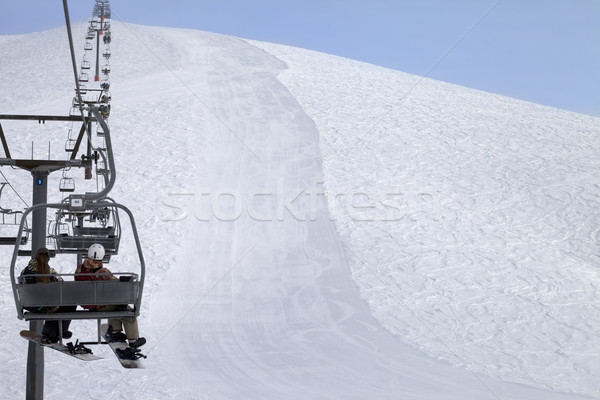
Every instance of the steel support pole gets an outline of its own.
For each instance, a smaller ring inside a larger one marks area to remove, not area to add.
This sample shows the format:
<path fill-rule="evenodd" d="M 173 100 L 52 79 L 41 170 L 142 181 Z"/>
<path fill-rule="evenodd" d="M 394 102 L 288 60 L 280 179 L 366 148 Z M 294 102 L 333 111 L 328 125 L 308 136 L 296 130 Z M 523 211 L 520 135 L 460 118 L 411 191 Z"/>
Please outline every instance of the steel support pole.
<path fill-rule="evenodd" d="M 27 365 L 26 400 L 42 400 L 44 388 L 44 356 L 43 347 L 29 341 Z M 32 257 L 34 257 L 38 249 L 46 246 L 46 220 L 47 212 L 46 208 L 41 208 L 33 211 L 32 216 L 32 230 L 31 241 Z M 49 173 L 48 171 L 37 171 L 32 171 L 33 179 L 33 205 L 42 204 L 47 203 L 47 180 Z M 41 334 L 43 325 L 43 321 L 30 321 L 30 330 Z"/>
<path fill-rule="evenodd" d="M 30 341 L 28 345 L 27 368 L 26 395 L 26 400 L 43 400 L 44 378 L 44 356 L 43 347 Z M 43 321 L 38 321 L 32 320 L 30 323 L 29 329 L 34 332 L 41 333 L 43 325 Z"/>
<path fill-rule="evenodd" d="M 34 255 L 38 248 L 46 246 L 46 225 L 47 209 L 43 207 L 33 211 L 32 216 L 32 255 Z M 49 175 L 49 171 L 32 170 L 33 180 L 33 198 L 32 205 L 35 205 L 47 203 L 47 192 L 48 188 L 47 183 L 47 179 Z"/>

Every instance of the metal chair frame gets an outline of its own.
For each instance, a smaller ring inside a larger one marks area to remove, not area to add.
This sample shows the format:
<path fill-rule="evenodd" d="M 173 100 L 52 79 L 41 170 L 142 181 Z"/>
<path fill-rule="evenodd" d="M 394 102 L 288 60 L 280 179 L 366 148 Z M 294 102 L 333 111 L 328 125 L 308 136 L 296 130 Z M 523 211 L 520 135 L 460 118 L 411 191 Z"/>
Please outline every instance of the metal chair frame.
<path fill-rule="evenodd" d="M 24 211 L 19 227 L 18 237 L 22 236 L 28 216 L 33 211 L 44 208 L 49 209 L 65 210 L 75 212 L 115 208 L 125 212 L 129 219 L 139 258 L 139 273 L 115 273 L 111 275 L 130 277 L 116 280 L 49 282 L 51 283 L 28 283 L 25 276 L 17 276 L 15 268 L 19 252 L 20 243 L 15 243 L 10 269 L 10 275 L 18 319 L 31 320 L 98 319 L 105 318 L 122 318 L 137 317 L 139 314 L 145 277 L 145 264 L 134 217 L 130 210 L 123 205 L 104 199 L 94 202 L 86 202 L 83 195 L 71 195 L 65 202 L 56 204 L 39 204 L 31 207 Z M 128 304 L 132 306 L 130 310 L 104 311 L 78 311 L 70 313 L 38 313 L 25 310 L 25 307 L 55 306 L 68 305 L 93 305 L 96 304 Z M 62 274 L 66 277 L 74 274 Z M 61 254 L 57 249 L 56 253 Z"/>

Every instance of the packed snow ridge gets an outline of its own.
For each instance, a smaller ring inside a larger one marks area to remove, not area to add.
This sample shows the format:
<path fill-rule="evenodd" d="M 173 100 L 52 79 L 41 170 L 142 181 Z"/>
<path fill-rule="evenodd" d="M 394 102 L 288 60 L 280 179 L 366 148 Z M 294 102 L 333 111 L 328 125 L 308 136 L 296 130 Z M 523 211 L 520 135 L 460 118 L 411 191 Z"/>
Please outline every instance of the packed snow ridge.
<path fill-rule="evenodd" d="M 117 167 L 117 183 L 110 195 L 135 213 L 149 273 L 139 327 L 148 340 L 146 370 L 125 371 L 103 346 L 93 350 L 106 359 L 87 363 L 46 351 L 46 397 L 156 399 L 574 399 L 600 397 L 599 274 L 600 120 L 312 51 L 203 32 L 112 23 L 111 124 Z M 68 114 L 74 87 L 64 27 L 41 33 L 0 37 L 0 113 Z M 1 329 L 7 335 L 0 345 L 0 371 L 4 378 L 0 398 L 23 398 L 27 344 L 17 334 L 28 326 L 16 319 L 8 272 L 12 248 L 2 248 Z M 40 140 L 38 126 L 2 123 L 10 145 L 20 152 L 47 152 L 49 142 L 56 153 L 63 147 L 69 126 Z M 31 178 L 24 170 L 1 170 L 27 201 L 31 198 Z M 135 256 L 132 243 L 124 243 L 109 268 L 124 271 Z M 73 322 L 74 335 L 83 340 L 94 339 L 95 323 Z M 50 177 L 50 201 L 59 200 L 60 172 Z M 76 48 L 82 50 L 86 24 L 75 25 Z M 5 192 L 2 207 L 22 207 L 14 193 Z M 75 265 L 57 258 L 52 266 L 61 272 L 73 272 Z M 78 181 L 84 175 L 70 170 Z"/>

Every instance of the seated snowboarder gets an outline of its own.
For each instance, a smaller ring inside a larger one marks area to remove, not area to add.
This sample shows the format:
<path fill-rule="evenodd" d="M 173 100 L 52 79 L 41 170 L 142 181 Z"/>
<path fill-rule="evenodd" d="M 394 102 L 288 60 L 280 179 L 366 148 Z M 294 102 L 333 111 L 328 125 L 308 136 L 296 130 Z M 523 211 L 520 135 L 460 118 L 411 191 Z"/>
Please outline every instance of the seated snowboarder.
<path fill-rule="evenodd" d="M 50 254 L 48 248 L 42 247 L 37 250 L 35 256 L 22 271 L 20 275 L 56 275 L 58 276 L 35 276 L 35 282 L 56 282 L 64 280 L 57 274 L 57 271 L 49 266 L 49 260 Z M 59 326 L 57 320 L 45 322 L 42 331 L 42 343 L 56 343 L 59 339 Z M 47 313 L 60 312 L 72 312 L 76 310 L 76 306 L 43 306 L 36 308 L 27 307 L 26 309 L 31 312 Z M 62 320 L 62 338 L 67 339 L 72 338 L 72 332 L 68 330 L 71 320 Z"/>
<path fill-rule="evenodd" d="M 105 254 L 105 249 L 101 244 L 95 243 L 90 246 L 88 250 L 88 258 L 85 259 L 82 264 L 77 267 L 75 278 L 76 281 L 89 280 L 114 280 L 119 279 L 113 275 L 110 270 L 104 267 L 102 261 Z M 134 316 L 133 318 L 111 319 L 107 320 L 109 325 L 108 333 L 114 340 L 121 341 L 128 340 L 130 348 L 138 348 L 146 343 L 146 339 L 139 336 L 139 332 L 137 320 Z M 110 311 L 123 310 L 129 308 L 129 306 L 123 305 L 83 305 L 83 307 L 92 311 Z M 125 333 L 122 332 L 124 327 Z"/>

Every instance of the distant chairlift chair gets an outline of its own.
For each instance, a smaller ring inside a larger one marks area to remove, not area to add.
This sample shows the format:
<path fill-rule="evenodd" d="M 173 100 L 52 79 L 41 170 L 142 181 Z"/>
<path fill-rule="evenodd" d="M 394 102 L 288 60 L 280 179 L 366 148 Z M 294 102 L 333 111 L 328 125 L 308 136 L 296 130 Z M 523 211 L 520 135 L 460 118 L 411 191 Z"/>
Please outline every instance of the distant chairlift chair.
<path fill-rule="evenodd" d="M 24 235 L 21 234 L 16 236 L 7 235 L 8 231 L 14 232 L 14 230 L 19 224 L 17 221 L 17 216 L 23 215 L 23 211 L 14 211 L 11 209 L 7 209 L 0 206 L 0 245 L 14 245 L 18 239 L 21 245 L 25 245 L 28 241 L 29 230 L 27 226 L 27 220 L 24 221 L 25 223 Z M 0 199 L 5 186 L 9 182 L 0 182 Z"/>
<path fill-rule="evenodd" d="M 66 235 L 57 231 L 53 236 L 57 253 L 79 254 L 86 255 L 88 247 L 95 243 L 103 244 L 106 252 L 105 261 L 108 262 L 111 256 L 118 253 L 121 231 L 118 210 L 113 206 L 107 206 L 105 208 L 72 212 L 60 208 L 57 213 L 57 226 L 61 226 L 64 221 L 70 221 L 73 235 Z"/>
<path fill-rule="evenodd" d="M 75 191 L 75 182 L 73 178 L 67 177 L 63 177 L 60 182 L 59 185 L 59 191 L 64 193 L 65 192 L 69 193 Z"/>

